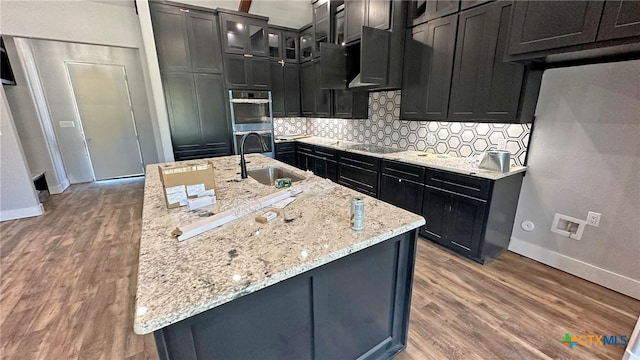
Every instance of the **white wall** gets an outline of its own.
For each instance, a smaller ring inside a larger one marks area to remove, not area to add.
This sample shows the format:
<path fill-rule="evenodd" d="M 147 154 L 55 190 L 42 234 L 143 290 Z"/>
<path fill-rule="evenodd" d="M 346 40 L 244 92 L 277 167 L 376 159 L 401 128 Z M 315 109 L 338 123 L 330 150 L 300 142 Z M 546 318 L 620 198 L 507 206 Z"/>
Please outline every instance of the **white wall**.
<path fill-rule="evenodd" d="M 510 250 L 517 252 L 615 290 L 640 299 L 640 60 L 547 70 L 544 74 L 529 153 L 529 169 L 525 177 L 519 202 Z M 589 211 L 601 213 L 602 217 L 599 228 L 587 226 L 580 241 L 549 232 L 555 212 L 585 220 Z M 533 232 L 524 232 L 519 225 L 525 220 L 531 220 L 536 226 Z"/>
<path fill-rule="evenodd" d="M 14 122 L 5 93 L 4 87 L 0 87 L 0 192 L 0 221 L 8 220 L 41 215 L 44 211 L 42 206 L 39 201 L 31 179 L 30 173 L 26 165 L 26 160 L 22 151 L 21 143 L 14 125 Z"/>
<path fill-rule="evenodd" d="M 74 95 L 67 74 L 65 62 L 69 61 L 86 63 L 115 64 L 125 66 L 139 143 L 145 165 L 159 162 L 144 83 L 138 50 L 129 48 L 82 44 L 45 40 L 30 40 L 49 111 L 69 180 L 73 183 L 93 181 L 93 174 L 81 127 L 78 122 L 77 111 L 74 100 Z M 60 127 L 60 121 L 74 121 L 75 127 Z"/>
<path fill-rule="evenodd" d="M 140 22 L 132 1 L 118 0 L 101 2 L 84 0 L 52 0 L 46 1 L 0 0 L 0 34 L 30 38 L 39 38 L 91 44 L 96 44 L 136 48 L 141 50 L 139 54 L 142 67 L 142 75 L 146 91 L 148 95 L 148 106 L 152 120 L 152 128 L 158 157 L 161 162 L 173 159 L 169 129 L 166 116 L 158 117 L 156 111 L 155 96 L 152 96 L 152 84 L 149 74 L 146 53 L 142 51 L 143 45 Z M 163 98 L 158 106 L 166 114 Z M 170 153 L 170 158 L 165 157 Z"/>

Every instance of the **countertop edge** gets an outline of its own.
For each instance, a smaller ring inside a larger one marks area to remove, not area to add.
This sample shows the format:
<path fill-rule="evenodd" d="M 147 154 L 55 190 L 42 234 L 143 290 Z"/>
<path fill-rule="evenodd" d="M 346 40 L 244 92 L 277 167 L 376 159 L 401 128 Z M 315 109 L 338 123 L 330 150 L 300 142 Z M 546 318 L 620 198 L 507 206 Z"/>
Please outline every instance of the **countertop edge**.
<path fill-rule="evenodd" d="M 247 295 L 291 278 L 298 275 L 349 255 L 356 252 L 378 244 L 411 230 L 416 229 L 426 223 L 425 218 L 419 220 L 363 241 L 346 248 L 334 252 L 316 260 L 274 275 L 265 280 L 258 282 L 240 290 L 220 297 L 215 300 L 192 306 L 188 309 L 173 314 L 174 316 L 168 316 L 158 320 L 140 324 L 134 319 L 133 329 L 136 334 L 141 335 L 149 334 L 188 318 L 194 316 L 241 297 Z"/>

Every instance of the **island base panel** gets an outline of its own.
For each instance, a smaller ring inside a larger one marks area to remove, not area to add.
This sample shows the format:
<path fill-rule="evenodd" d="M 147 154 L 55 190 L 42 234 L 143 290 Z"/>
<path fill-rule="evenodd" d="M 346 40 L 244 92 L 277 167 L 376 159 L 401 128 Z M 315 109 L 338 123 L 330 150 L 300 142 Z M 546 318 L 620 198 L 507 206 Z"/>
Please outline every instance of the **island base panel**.
<path fill-rule="evenodd" d="M 162 360 L 189 359 L 193 360 L 212 359 L 391 359 L 406 347 L 417 234 L 415 229 L 408 232 L 240 298 L 154 332 L 159 355 Z"/>

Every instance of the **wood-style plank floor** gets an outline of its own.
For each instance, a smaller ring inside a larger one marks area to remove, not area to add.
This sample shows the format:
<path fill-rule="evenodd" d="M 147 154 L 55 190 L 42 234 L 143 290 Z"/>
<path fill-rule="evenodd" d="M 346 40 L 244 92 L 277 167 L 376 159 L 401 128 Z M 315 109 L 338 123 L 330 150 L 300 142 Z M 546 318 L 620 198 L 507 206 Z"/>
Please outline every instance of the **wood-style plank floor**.
<path fill-rule="evenodd" d="M 132 331 L 143 192 L 143 179 L 127 179 L 117 181 L 75 185 L 62 194 L 49 197 L 45 205 L 46 213 L 41 217 L 0 223 L 0 357 L 4 359 L 158 359 L 152 336 L 137 336 Z M 640 311 L 640 302 L 513 253 L 506 253 L 489 265 L 482 266 L 461 258 L 422 239 L 419 243 L 413 292 L 409 345 L 397 359 L 534 359 L 585 358 L 620 359 L 624 347 L 598 346 L 569 348 L 560 342 L 565 334 L 630 334 Z"/>

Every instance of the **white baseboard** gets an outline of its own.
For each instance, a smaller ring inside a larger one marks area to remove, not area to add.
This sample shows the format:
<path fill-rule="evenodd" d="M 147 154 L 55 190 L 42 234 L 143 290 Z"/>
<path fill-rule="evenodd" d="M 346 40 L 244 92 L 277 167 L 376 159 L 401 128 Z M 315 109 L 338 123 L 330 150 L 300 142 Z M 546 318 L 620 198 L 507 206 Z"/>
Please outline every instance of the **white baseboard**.
<path fill-rule="evenodd" d="M 516 238 L 512 237 L 510 243 L 508 250 L 519 254 L 563 271 L 634 298 L 640 300 L 640 281 L 610 271 L 579 260 Z"/>
<path fill-rule="evenodd" d="M 38 204 L 37 206 L 26 208 L 4 211 L 0 211 L 0 221 L 5 221 L 37 216 L 44 214 L 44 208 L 42 204 Z"/>
<path fill-rule="evenodd" d="M 70 186 L 70 182 L 69 180 L 65 178 L 61 184 L 49 186 L 49 193 L 52 194 L 58 194 L 62 193 Z"/>

